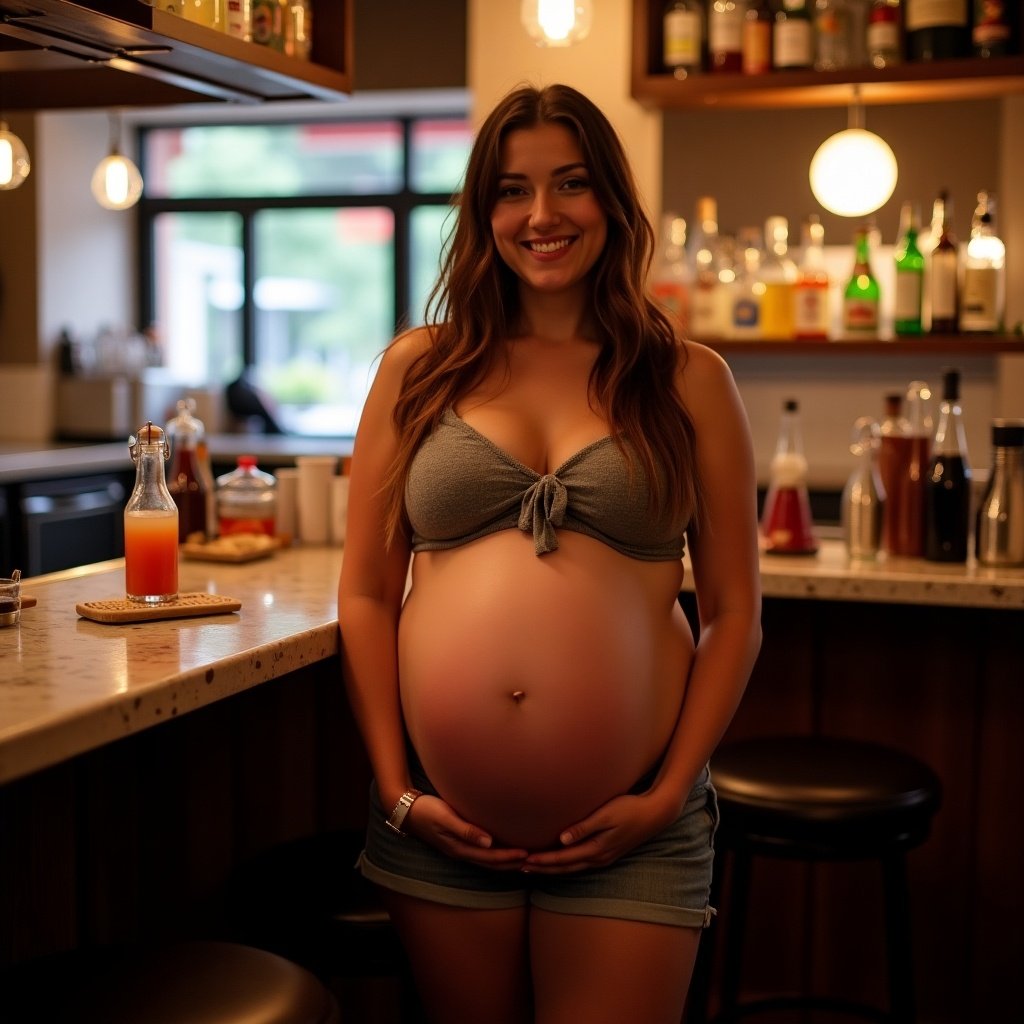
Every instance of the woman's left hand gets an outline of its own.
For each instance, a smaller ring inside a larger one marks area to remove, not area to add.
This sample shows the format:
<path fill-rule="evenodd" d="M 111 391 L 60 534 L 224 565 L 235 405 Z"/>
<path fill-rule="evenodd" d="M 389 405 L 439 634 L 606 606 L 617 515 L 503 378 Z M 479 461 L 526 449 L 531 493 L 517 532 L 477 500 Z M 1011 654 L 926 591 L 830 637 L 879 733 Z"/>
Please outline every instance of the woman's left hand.
<path fill-rule="evenodd" d="M 664 811 L 650 797 L 641 795 L 624 795 L 613 798 L 586 818 L 564 830 L 560 837 L 562 848 L 529 854 L 520 869 L 529 872 L 552 874 L 569 873 L 608 866 L 668 825 Z"/>

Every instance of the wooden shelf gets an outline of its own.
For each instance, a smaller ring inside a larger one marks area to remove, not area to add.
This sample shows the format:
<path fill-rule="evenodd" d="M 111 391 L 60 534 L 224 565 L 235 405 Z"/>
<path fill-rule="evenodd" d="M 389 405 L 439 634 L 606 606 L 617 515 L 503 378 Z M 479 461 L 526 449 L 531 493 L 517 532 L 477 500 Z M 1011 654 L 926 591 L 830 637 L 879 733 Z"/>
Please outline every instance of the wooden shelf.
<path fill-rule="evenodd" d="M 913 338 L 905 337 L 884 340 L 776 341 L 745 341 L 720 338 L 702 339 L 701 343 L 724 355 L 777 356 L 836 356 L 863 355 L 889 357 L 911 357 L 919 355 L 959 355 L 964 356 L 1006 354 L 1024 354 L 1024 337 L 1001 335 L 925 335 Z"/>
<path fill-rule="evenodd" d="M 248 103 L 294 99 L 341 100 L 352 91 L 352 6 L 350 0 L 320 0 L 314 6 L 314 44 L 312 61 L 300 60 L 194 23 L 137 0 L 31 0 L 0 0 L 0 72 L 4 77 L 4 109 L 44 109 L 70 107 L 125 106 L 212 101 Z"/>
<path fill-rule="evenodd" d="M 853 87 L 858 85 L 861 101 L 866 104 L 893 104 L 993 98 L 1024 91 L 1024 56 L 984 59 L 967 59 L 905 64 L 887 69 L 864 68 L 827 72 L 807 70 L 782 71 L 761 75 L 703 73 L 681 80 L 662 70 L 662 5 L 654 0 L 633 0 L 633 30 L 631 94 L 640 103 L 662 109 L 758 109 L 787 107 L 848 106 L 853 96 Z"/>

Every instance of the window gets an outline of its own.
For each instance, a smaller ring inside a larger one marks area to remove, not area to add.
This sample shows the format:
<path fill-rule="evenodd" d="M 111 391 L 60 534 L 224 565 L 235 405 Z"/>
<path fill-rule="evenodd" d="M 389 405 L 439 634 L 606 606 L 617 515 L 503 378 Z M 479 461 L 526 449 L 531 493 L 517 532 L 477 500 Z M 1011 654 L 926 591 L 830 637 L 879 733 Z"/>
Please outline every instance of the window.
<path fill-rule="evenodd" d="M 155 325 L 164 347 L 164 362 L 176 380 L 224 387 L 243 374 L 270 399 L 275 417 L 287 432 L 319 436 L 353 435 L 381 352 L 399 328 L 422 323 L 426 299 L 437 277 L 443 239 L 451 225 L 451 197 L 460 185 L 472 137 L 464 115 L 365 116 L 328 122 L 212 124 L 140 128 L 140 150 L 146 190 L 139 209 L 143 320 Z"/>

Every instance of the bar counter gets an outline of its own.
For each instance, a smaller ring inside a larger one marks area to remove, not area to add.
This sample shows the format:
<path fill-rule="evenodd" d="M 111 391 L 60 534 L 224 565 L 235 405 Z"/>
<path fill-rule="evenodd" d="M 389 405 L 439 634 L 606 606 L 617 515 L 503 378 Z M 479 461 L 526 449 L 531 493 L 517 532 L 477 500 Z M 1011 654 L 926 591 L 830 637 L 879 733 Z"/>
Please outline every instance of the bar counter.
<path fill-rule="evenodd" d="M 102 624 L 78 617 L 75 607 L 80 602 L 124 596 L 123 559 L 24 581 L 23 592 L 36 597 L 39 604 L 23 611 L 20 627 L 0 629 L 0 784 L 240 692 L 337 653 L 336 588 L 342 549 L 296 547 L 250 563 L 228 564 L 181 560 L 179 590 L 218 593 L 241 600 L 239 613 L 123 625 Z M 944 566 L 916 560 L 851 564 L 840 542 L 825 540 L 816 556 L 761 556 L 764 597 L 1024 610 L 1024 570 L 997 570 L 974 566 Z M 689 572 L 683 590 L 693 588 Z"/>
<path fill-rule="evenodd" d="M 76 603 L 123 596 L 123 561 L 26 580 L 22 591 L 38 599 L 15 626 L 0 631 L 0 965 L 78 945 L 218 928 L 218 896 L 237 863 L 279 841 L 365 823 L 368 767 L 341 685 L 335 601 L 341 549 L 296 547 L 244 565 L 181 561 L 180 590 L 214 592 L 241 600 L 237 614 L 110 626 L 79 618 Z M 838 541 L 826 540 L 815 557 L 762 556 L 764 645 L 728 736 L 814 734 L 854 737 L 900 747 L 930 763 L 943 782 L 943 799 L 931 836 L 909 859 L 920 1020 L 942 1024 L 1008 1019 L 1024 937 L 1024 876 L 1018 867 L 1024 842 L 1024 760 L 1019 749 L 1024 727 L 1024 571 L 906 562 L 850 563 Z M 873 865 L 830 865 L 818 871 L 773 861 L 758 872 L 752 896 L 746 983 L 756 989 L 798 988 L 802 982 L 872 1002 L 885 997 L 879 890 Z M 692 581 L 686 580 L 680 602 L 695 617 Z"/>

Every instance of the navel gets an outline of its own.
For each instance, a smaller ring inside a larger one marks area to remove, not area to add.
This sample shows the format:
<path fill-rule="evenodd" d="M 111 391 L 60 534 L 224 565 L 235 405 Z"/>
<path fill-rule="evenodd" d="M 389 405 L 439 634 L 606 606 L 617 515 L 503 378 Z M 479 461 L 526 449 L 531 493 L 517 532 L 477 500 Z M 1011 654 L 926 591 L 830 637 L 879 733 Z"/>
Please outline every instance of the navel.
<path fill-rule="evenodd" d="M 520 690 L 516 690 L 511 693 L 511 700 L 517 705 L 521 704 L 524 699 L 526 695 L 524 691 Z"/>

